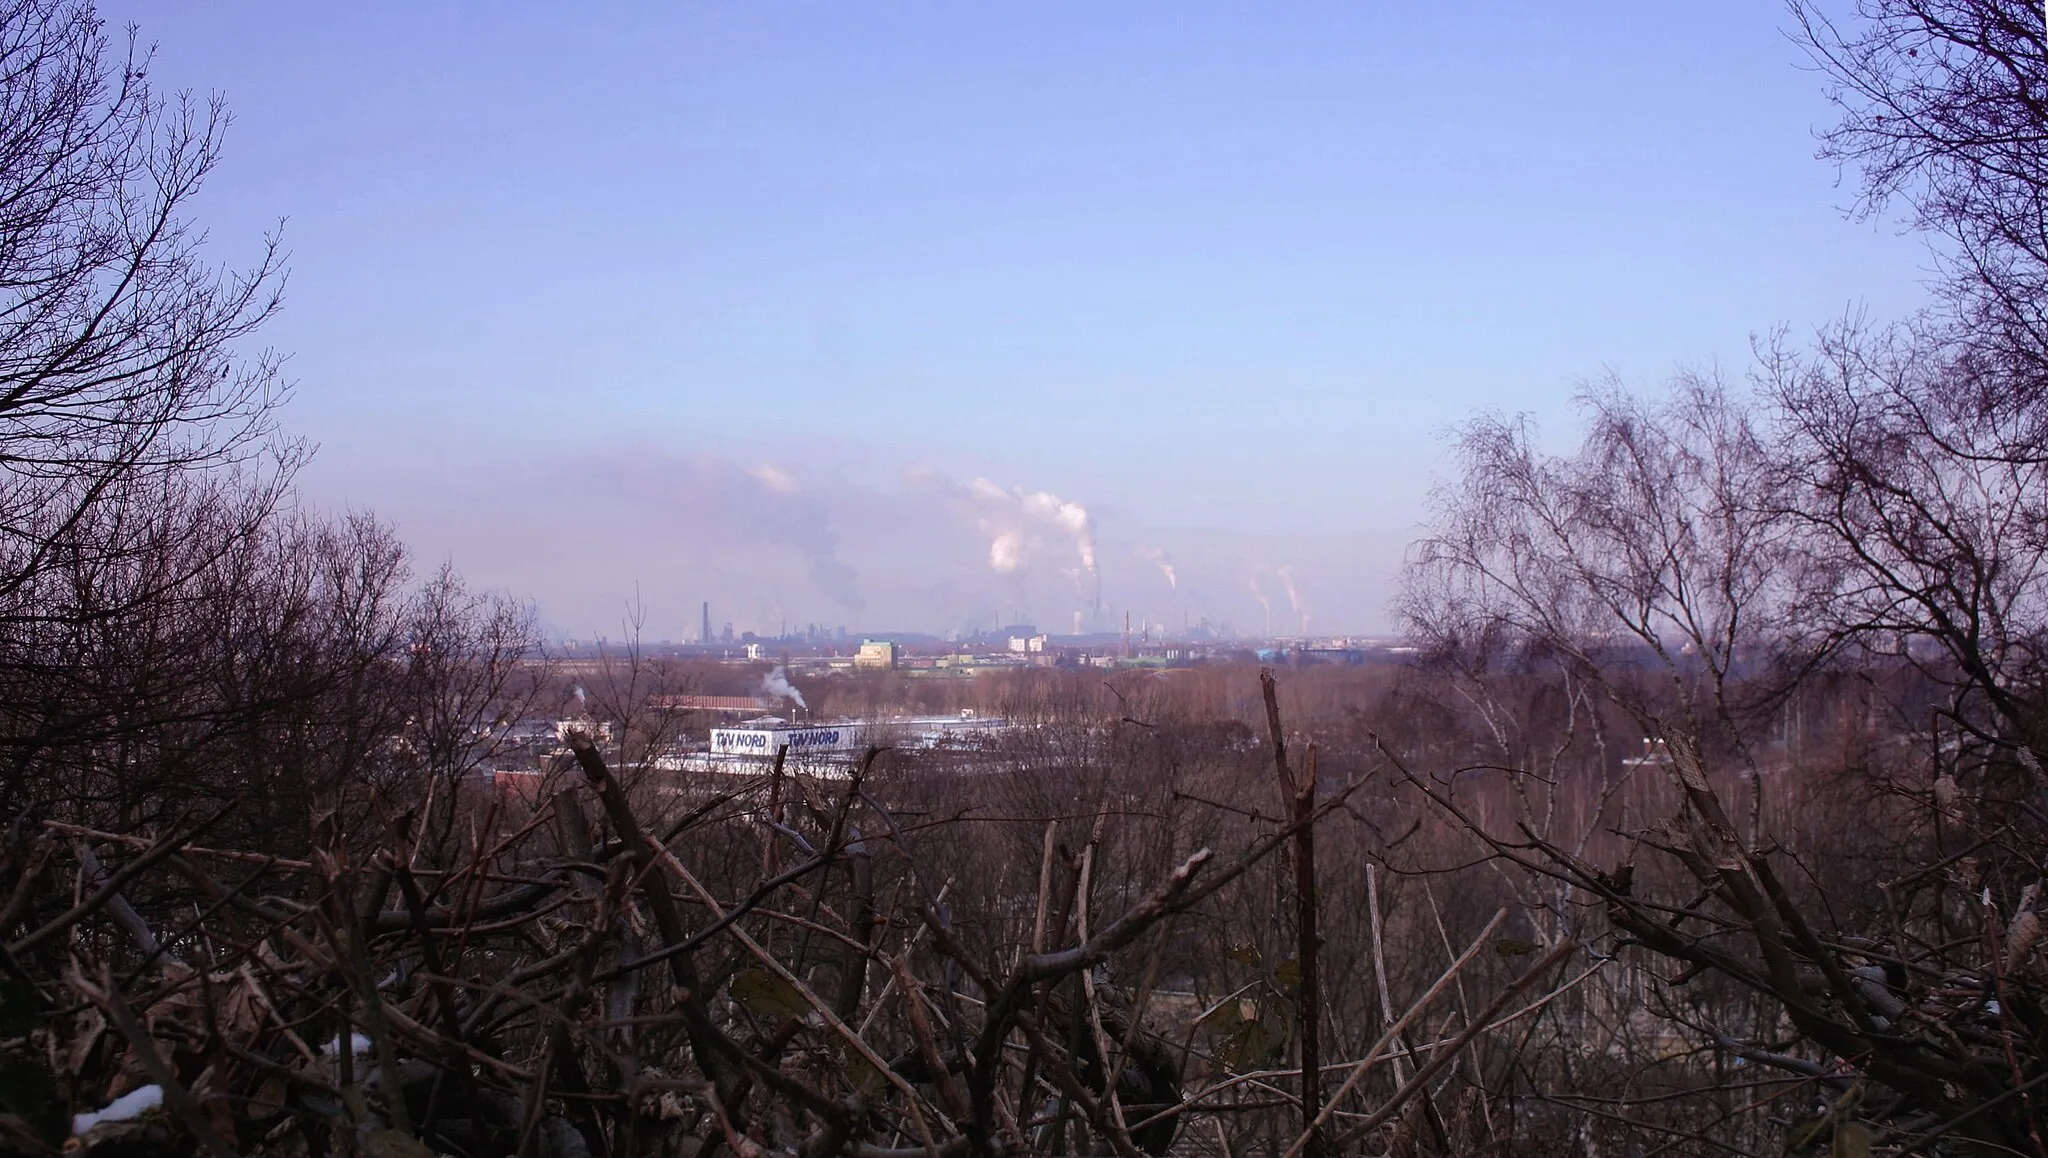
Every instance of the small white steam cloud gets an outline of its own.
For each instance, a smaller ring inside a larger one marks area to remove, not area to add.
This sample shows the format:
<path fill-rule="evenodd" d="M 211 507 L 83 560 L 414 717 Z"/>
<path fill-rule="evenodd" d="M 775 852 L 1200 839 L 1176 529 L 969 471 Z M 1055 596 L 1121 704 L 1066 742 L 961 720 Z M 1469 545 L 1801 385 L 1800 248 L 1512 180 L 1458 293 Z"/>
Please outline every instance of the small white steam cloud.
<path fill-rule="evenodd" d="M 801 692 L 788 682 L 784 667 L 776 666 L 762 678 L 761 693 L 764 697 L 772 700 L 786 698 L 794 701 L 798 707 L 808 710 L 808 706 Z"/>
<path fill-rule="evenodd" d="M 768 490 L 780 494 L 795 494 L 801 489 L 795 479 L 785 471 L 771 464 L 762 464 L 747 471 Z"/>
<path fill-rule="evenodd" d="M 1256 574 L 1249 579 L 1249 587 L 1254 597 L 1264 610 L 1265 616 L 1264 632 L 1270 636 L 1271 628 L 1271 603 L 1261 587 Z"/>
<path fill-rule="evenodd" d="M 579 711 L 587 711 L 588 699 L 586 691 L 582 685 L 578 684 L 571 687 L 571 694 L 576 702 Z"/>

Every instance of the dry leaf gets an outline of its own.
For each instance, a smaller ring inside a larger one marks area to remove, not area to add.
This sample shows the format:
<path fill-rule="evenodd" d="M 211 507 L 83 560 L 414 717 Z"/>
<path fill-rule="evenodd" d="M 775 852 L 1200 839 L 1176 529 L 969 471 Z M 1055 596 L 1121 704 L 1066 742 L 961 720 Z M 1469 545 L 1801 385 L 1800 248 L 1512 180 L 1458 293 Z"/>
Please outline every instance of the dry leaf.
<path fill-rule="evenodd" d="M 794 986 L 780 976 L 765 969 L 754 968 L 745 970 L 734 976 L 728 987 L 728 994 L 733 1000 L 757 1015 L 768 1017 L 804 1017 L 812 1010 Z"/>

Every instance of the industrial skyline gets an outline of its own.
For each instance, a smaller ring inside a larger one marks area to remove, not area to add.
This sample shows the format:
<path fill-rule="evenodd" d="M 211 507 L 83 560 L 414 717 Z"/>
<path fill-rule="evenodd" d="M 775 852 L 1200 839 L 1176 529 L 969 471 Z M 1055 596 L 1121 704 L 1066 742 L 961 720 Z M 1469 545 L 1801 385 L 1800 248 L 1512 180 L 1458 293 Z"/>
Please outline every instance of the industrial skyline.
<path fill-rule="evenodd" d="M 474 583 L 533 600 L 557 635 L 614 634 L 636 606 L 650 635 L 686 638 L 706 595 L 757 630 L 787 619 L 958 632 L 1019 614 L 1068 625 L 1077 606 L 1276 630 L 1387 631 L 1396 577 L 1435 481 L 1452 472 L 1442 434 L 1474 411 L 1528 412 L 1557 440 L 1572 436 L 1574 392 L 1609 375 L 1645 388 L 1688 366 L 1742 380 L 1755 336 L 1782 325 L 1803 334 L 1855 310 L 1896 319 L 1925 302 L 1926 250 L 1884 221 L 1854 222 L 1811 133 L 1833 115 L 1772 0 L 1668 10 L 1614 2 L 1491 11 L 1311 3 L 1263 13 L 1213 3 L 1109 12 L 1087 5 L 856 12 L 827 5 L 623 7 L 596 14 L 522 3 L 480 11 L 387 3 L 282 9 L 245 0 L 118 0 L 102 15 L 139 24 L 156 84 L 223 94 L 236 113 L 206 195 L 210 220 L 284 221 L 291 293 L 264 339 L 291 353 L 286 429 L 320 444 L 300 486 L 320 506 L 375 510 L 427 560 L 449 559 Z"/>

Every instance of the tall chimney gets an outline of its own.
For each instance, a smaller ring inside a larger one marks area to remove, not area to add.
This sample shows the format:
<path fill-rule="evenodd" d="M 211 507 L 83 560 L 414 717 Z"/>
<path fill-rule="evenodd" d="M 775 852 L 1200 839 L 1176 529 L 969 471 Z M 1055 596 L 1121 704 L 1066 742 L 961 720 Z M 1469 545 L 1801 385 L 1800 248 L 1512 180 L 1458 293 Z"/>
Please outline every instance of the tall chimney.
<path fill-rule="evenodd" d="M 709 645 L 713 640 L 708 601 L 702 603 L 702 620 L 700 642 Z"/>

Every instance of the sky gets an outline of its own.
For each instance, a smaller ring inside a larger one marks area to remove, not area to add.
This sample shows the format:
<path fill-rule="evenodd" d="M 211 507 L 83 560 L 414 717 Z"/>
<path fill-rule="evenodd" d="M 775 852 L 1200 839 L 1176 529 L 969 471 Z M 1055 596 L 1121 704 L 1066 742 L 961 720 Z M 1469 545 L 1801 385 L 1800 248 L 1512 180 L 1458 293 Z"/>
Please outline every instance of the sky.
<path fill-rule="evenodd" d="M 319 506 L 372 510 L 396 525 L 425 571 L 448 559 L 474 584 L 533 600 L 554 635 L 622 637 L 694 638 L 702 601 L 742 632 L 815 622 L 862 632 L 971 630 L 1022 621 L 1052 630 L 1208 621 L 1242 631 L 1387 633 L 1405 547 L 1422 531 L 1455 425 L 1478 411 L 1525 412 L 1566 440 L 1577 390 L 1609 375 L 1649 390 L 1683 367 L 1743 378 L 1757 334 L 1810 331 L 1851 309 L 1896 318 L 1925 301 L 1929 259 L 1894 223 L 1846 216 L 1853 184 L 1812 154 L 1831 111 L 1776 2 L 1496 4 L 351 3 L 135 0 L 100 7 L 156 45 L 154 84 L 223 95 L 234 114 L 224 159 L 194 211 L 221 262 L 234 263 L 279 221 L 292 264 L 284 312 L 263 331 L 297 385 L 282 425 L 320 446 L 301 488 Z"/>

